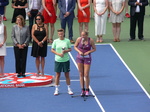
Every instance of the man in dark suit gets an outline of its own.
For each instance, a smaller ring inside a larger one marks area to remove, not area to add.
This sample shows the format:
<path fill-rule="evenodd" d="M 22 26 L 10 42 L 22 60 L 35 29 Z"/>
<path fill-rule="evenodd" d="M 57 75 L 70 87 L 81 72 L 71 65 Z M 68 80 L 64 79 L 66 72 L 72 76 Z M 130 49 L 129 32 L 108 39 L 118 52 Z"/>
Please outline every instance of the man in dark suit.
<path fill-rule="evenodd" d="M 135 36 L 136 24 L 138 21 L 138 37 L 140 40 L 144 40 L 143 31 L 144 16 L 145 14 L 145 6 L 149 5 L 148 4 L 148 0 L 129 0 L 128 3 L 130 7 L 130 16 L 131 14 L 130 21 L 130 37 L 129 41 L 135 40 Z"/>
<path fill-rule="evenodd" d="M 62 27 L 65 31 L 66 27 L 66 23 L 68 26 L 69 34 L 69 38 L 71 43 L 74 43 L 73 38 L 73 29 L 72 28 L 73 24 L 73 20 L 75 16 L 74 13 L 75 5 L 76 1 L 74 0 L 58 0 L 58 6 L 60 10 L 60 15 L 59 15 L 61 22 L 61 29 Z"/>

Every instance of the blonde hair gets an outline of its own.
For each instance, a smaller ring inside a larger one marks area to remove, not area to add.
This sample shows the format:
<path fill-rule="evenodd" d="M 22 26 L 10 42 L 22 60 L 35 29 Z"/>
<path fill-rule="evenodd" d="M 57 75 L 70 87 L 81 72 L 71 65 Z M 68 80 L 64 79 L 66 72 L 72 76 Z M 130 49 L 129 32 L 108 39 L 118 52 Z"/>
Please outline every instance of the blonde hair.
<path fill-rule="evenodd" d="M 86 35 L 90 34 L 89 33 L 85 28 L 82 32 L 86 33 L 84 34 Z"/>
<path fill-rule="evenodd" d="M 23 28 L 24 27 L 26 23 L 25 22 L 24 17 L 22 15 L 18 15 L 16 18 L 16 25 L 17 23 L 17 18 L 20 18 L 22 23 Z"/>

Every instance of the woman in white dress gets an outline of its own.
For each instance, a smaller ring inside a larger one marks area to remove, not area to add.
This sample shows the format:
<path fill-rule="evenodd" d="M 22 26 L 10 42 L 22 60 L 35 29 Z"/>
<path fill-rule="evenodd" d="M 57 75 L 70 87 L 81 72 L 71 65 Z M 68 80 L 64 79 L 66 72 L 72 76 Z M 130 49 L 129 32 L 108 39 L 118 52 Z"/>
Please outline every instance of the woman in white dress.
<path fill-rule="evenodd" d="M 95 34 L 97 37 L 97 41 L 95 41 L 99 43 L 103 42 L 102 35 L 106 33 L 106 28 L 107 14 L 108 4 L 108 0 L 94 0 L 93 5 L 94 5 L 95 17 Z"/>
<path fill-rule="evenodd" d="M 3 23 L 3 17 L 4 16 L 0 15 L 0 78 L 3 77 L 4 73 L 4 56 L 6 56 L 6 44 L 5 44 L 7 36 L 6 29 L 6 27 Z"/>
<path fill-rule="evenodd" d="M 125 0 L 109 0 L 110 15 L 109 22 L 112 22 L 112 29 L 114 37 L 114 42 L 120 42 L 120 38 L 121 26 L 121 22 L 123 22 L 124 18 L 124 13 L 123 12 L 125 5 Z"/>

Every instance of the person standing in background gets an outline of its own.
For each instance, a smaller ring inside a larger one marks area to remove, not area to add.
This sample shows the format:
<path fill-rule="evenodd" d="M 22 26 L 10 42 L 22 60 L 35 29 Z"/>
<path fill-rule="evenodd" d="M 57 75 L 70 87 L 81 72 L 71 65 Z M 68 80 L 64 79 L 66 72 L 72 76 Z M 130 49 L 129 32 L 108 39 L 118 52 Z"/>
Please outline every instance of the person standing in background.
<path fill-rule="evenodd" d="M 0 15 L 0 77 L 1 79 L 4 75 L 4 56 L 6 56 L 6 45 L 5 42 L 6 44 L 7 34 L 6 27 L 3 23 L 3 17 L 4 16 Z"/>
<path fill-rule="evenodd" d="M 5 16 L 5 7 L 9 4 L 9 0 L 0 0 L 0 14 L 4 16 L 3 17 L 4 22 L 6 19 L 4 18 Z"/>
<path fill-rule="evenodd" d="M 35 17 L 36 21 L 32 28 L 32 36 L 33 40 L 32 47 L 31 56 L 35 57 L 36 58 L 35 60 L 37 71 L 37 76 L 38 78 L 41 73 L 42 77 L 44 77 L 44 72 L 45 62 L 45 58 L 47 55 L 47 44 L 48 32 L 48 28 L 46 24 L 44 24 L 44 18 L 41 14 L 39 15 L 38 15 Z M 41 71 L 40 69 L 41 66 Z"/>
<path fill-rule="evenodd" d="M 97 37 L 97 41 L 95 41 L 99 43 L 103 42 L 103 38 L 102 37 L 104 33 L 105 35 L 106 29 L 107 15 L 108 4 L 108 0 L 94 0 L 93 7 L 94 5 L 95 19 L 95 34 Z"/>
<path fill-rule="evenodd" d="M 138 23 L 138 36 L 139 40 L 144 40 L 143 29 L 144 20 L 145 10 L 145 6 L 149 5 L 148 4 L 148 0 L 129 0 L 128 3 L 130 7 L 130 16 L 131 14 L 130 21 L 130 37 L 129 41 L 135 40 L 136 36 L 135 33 L 136 27 L 136 23 Z"/>
<path fill-rule="evenodd" d="M 81 35 L 81 32 L 85 29 L 87 32 L 89 28 L 88 25 L 90 21 L 90 5 L 91 1 L 89 0 L 77 0 L 78 8 L 78 12 L 77 13 L 79 14 L 77 14 L 79 26 L 79 35 Z"/>
<path fill-rule="evenodd" d="M 26 24 L 25 26 L 25 21 L 23 16 L 22 15 L 18 15 L 16 18 L 16 25 L 13 26 L 12 29 L 11 37 L 13 42 L 14 47 L 15 61 L 15 65 L 16 69 L 17 77 L 26 77 L 25 72 L 26 74 L 26 64 L 27 56 L 29 41 L 30 35 L 29 28 Z"/>
<path fill-rule="evenodd" d="M 24 18 L 25 20 L 26 18 L 26 13 L 25 8 L 29 7 L 28 6 L 27 0 L 12 0 L 12 8 L 14 8 L 14 13 L 13 14 L 12 21 L 10 22 L 15 23 L 16 22 L 16 18 L 18 15 L 22 15 Z"/>
<path fill-rule="evenodd" d="M 31 33 L 32 27 L 34 23 L 35 17 L 40 14 L 42 14 L 43 8 L 42 4 L 42 0 L 28 0 L 28 5 L 27 14 L 29 18 L 29 22 L 30 36 L 30 42 L 32 42 L 32 34 Z"/>
<path fill-rule="evenodd" d="M 112 30 L 114 38 L 113 42 L 114 41 L 115 42 L 120 42 L 120 36 L 121 28 L 121 24 L 124 20 L 124 16 L 123 12 L 125 5 L 125 0 L 109 0 L 110 15 L 109 22 L 113 23 L 112 24 Z"/>
<path fill-rule="evenodd" d="M 73 24 L 74 16 L 75 18 L 74 12 L 76 1 L 74 0 L 58 0 L 58 7 L 60 11 L 60 15 L 59 15 L 61 23 L 61 28 L 65 29 L 64 30 L 65 33 L 66 27 L 66 23 L 68 25 L 69 39 L 71 43 L 74 43 L 73 38 L 73 31 L 72 26 L 73 28 Z"/>
<path fill-rule="evenodd" d="M 54 42 L 53 41 L 53 37 L 55 29 L 54 24 L 55 23 L 57 18 L 56 13 L 56 0 L 42 0 L 43 8 L 45 9 L 43 11 L 44 21 L 45 19 L 44 23 L 47 24 L 48 27 L 50 23 L 50 34 L 48 33 L 49 34 L 48 37 L 49 35 L 51 36 L 47 38 L 49 38 L 48 41 L 50 43 Z"/>

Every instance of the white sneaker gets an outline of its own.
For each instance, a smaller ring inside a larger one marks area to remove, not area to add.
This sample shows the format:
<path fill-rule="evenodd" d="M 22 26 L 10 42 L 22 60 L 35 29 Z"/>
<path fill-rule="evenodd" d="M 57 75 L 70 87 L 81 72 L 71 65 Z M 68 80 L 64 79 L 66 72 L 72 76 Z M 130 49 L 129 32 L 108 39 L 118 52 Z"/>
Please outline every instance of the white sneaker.
<path fill-rule="evenodd" d="M 58 87 L 57 89 L 56 87 L 54 94 L 54 95 L 58 95 L 59 93 Z"/>
<path fill-rule="evenodd" d="M 69 87 L 68 89 L 68 93 L 69 95 L 73 95 L 73 93 L 71 89 Z"/>

